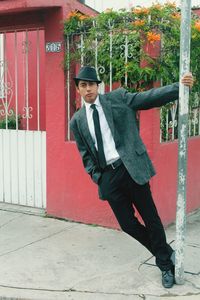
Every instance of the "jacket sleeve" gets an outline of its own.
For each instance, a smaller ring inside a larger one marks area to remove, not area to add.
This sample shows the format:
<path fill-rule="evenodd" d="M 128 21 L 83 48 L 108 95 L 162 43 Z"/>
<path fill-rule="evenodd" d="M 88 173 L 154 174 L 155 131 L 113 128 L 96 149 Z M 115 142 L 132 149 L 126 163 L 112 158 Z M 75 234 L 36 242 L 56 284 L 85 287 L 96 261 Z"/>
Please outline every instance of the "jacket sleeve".
<path fill-rule="evenodd" d="M 101 173 L 97 166 L 95 164 L 84 142 L 78 129 L 76 121 L 73 118 L 70 122 L 70 128 L 72 131 L 74 135 L 75 140 L 79 151 L 81 155 L 83 164 L 86 171 L 91 177 L 93 181 L 94 181 L 97 185 L 99 181 L 102 174 Z"/>
<path fill-rule="evenodd" d="M 122 89 L 123 97 L 123 101 L 131 108 L 135 110 L 144 110 L 162 106 L 172 101 L 174 101 L 178 99 L 179 95 L 179 83 L 175 83 L 173 84 L 158 88 L 154 88 L 144 92 L 136 93 L 132 93 L 128 92 L 124 89 Z"/>

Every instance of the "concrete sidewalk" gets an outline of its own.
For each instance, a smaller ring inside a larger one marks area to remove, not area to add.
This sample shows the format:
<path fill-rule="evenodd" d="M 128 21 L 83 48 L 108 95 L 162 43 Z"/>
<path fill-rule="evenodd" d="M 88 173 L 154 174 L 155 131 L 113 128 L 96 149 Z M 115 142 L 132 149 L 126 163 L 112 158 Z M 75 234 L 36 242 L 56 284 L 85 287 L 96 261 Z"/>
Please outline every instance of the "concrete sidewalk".
<path fill-rule="evenodd" d="M 148 252 L 134 240 L 120 231 L 59 220 L 43 216 L 41 211 L 37 210 L 25 212 L 19 206 L 17 212 L 10 205 L 0 204 L 0 299 L 13 299 L 62 300 L 66 299 L 75 300 L 156 300 L 160 299 L 167 300 L 200 300 L 200 210 L 190 215 L 187 222 L 187 232 L 185 266 L 185 284 L 181 286 L 176 285 L 171 289 L 164 289 L 161 284 L 161 273 L 154 265 L 154 261 Z M 175 233 L 175 226 L 170 226 L 167 230 L 168 241 L 174 245 Z"/>

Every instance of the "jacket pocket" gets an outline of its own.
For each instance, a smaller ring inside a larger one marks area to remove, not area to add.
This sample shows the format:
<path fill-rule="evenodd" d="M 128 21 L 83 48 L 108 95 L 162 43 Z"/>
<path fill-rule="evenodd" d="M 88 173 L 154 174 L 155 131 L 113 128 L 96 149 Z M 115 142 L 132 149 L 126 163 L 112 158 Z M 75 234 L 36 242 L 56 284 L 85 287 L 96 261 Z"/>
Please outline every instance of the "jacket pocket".
<path fill-rule="evenodd" d="M 135 146 L 135 150 L 138 155 L 140 155 L 144 153 L 145 151 L 146 153 L 146 148 L 143 144 L 139 144 Z"/>

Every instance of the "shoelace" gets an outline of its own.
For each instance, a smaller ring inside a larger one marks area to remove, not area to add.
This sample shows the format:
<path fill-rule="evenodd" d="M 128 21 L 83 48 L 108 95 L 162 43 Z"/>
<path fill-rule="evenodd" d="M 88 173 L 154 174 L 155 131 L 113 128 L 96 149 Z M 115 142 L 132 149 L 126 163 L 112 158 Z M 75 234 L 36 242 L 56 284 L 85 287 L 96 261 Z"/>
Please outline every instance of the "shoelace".
<path fill-rule="evenodd" d="M 166 270 L 168 271 L 164 271 L 162 272 L 163 276 L 164 277 L 169 276 L 173 277 L 173 275 L 171 271 L 172 270 Z"/>

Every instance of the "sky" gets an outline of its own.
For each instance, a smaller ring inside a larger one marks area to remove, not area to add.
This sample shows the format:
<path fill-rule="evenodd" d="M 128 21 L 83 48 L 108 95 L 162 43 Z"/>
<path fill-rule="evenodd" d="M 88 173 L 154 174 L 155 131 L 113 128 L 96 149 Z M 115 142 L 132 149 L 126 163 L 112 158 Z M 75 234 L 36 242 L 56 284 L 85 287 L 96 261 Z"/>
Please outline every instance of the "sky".
<path fill-rule="evenodd" d="M 166 0 L 123 0 L 86 0 L 85 3 L 90 6 L 94 8 L 98 11 L 102 11 L 108 8 L 120 9 L 121 8 L 126 8 L 128 9 L 130 7 L 139 5 L 142 6 L 149 6 L 153 3 L 157 2 L 161 3 L 161 4 L 166 2 Z M 192 0 L 192 5 L 199 6 L 200 8 L 200 0 Z M 171 2 L 176 2 L 180 7 L 181 0 L 176 0 L 174 1 Z"/>

